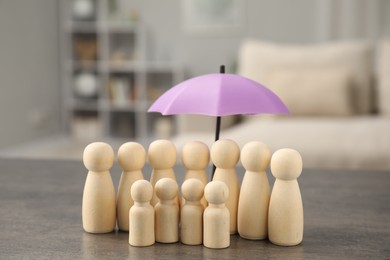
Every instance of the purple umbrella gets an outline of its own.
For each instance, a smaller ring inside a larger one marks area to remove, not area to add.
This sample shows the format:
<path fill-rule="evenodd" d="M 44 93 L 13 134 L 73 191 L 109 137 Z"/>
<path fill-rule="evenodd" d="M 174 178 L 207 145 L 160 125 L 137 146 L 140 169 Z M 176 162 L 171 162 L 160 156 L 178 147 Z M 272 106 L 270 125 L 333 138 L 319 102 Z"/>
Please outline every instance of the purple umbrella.
<path fill-rule="evenodd" d="M 221 116 L 241 114 L 290 114 L 287 108 L 277 95 L 267 88 L 260 84 L 247 78 L 237 75 L 224 73 L 225 68 L 221 65 L 221 73 L 217 74 L 209 74 L 196 77 L 182 82 L 168 90 L 153 103 L 147 112 L 159 112 L 163 115 L 188 114 L 197 114 L 213 116 L 217 117 L 215 140 L 219 139 Z"/>

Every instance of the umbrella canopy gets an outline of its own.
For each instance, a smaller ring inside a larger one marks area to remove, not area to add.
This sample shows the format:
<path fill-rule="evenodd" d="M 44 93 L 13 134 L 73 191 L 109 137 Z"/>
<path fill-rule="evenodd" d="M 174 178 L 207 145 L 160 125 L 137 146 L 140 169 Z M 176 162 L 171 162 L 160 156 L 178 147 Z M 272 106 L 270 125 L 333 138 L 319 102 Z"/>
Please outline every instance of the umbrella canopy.
<path fill-rule="evenodd" d="M 250 79 L 234 74 L 225 74 L 225 68 L 221 65 L 221 73 L 204 75 L 189 79 L 171 88 L 156 100 L 149 109 L 148 112 L 159 112 L 163 115 L 188 114 L 196 114 L 213 116 L 217 117 L 215 136 L 216 142 L 219 138 L 221 120 L 221 116 L 240 114 L 289 114 L 288 109 L 276 94 L 264 86 Z M 215 165 L 212 172 L 212 179 L 215 171 Z"/>
<path fill-rule="evenodd" d="M 287 108 L 277 95 L 267 88 L 260 84 L 254 81 L 238 75 L 218 73 L 204 75 L 189 79 L 171 88 L 156 100 L 149 109 L 148 112 L 159 112 L 164 115 L 185 114 L 197 114 L 215 116 L 222 116 L 238 114 L 290 114 Z"/>

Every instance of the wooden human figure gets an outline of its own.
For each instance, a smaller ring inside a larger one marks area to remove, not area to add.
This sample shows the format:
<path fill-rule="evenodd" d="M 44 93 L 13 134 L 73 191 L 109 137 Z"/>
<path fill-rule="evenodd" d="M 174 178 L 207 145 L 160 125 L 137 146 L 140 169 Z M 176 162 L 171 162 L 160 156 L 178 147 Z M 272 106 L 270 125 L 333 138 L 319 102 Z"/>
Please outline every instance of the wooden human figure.
<path fill-rule="evenodd" d="M 84 187 L 82 203 L 82 217 L 83 227 L 86 232 L 93 233 L 106 233 L 111 232 L 115 229 L 116 223 L 116 208 L 115 189 L 109 170 L 112 166 L 114 162 L 114 152 L 111 146 L 102 142 L 97 142 L 87 145 L 83 154 L 83 160 L 85 167 L 89 170 Z"/>
<path fill-rule="evenodd" d="M 150 201 L 153 195 L 153 187 L 148 181 L 144 180 L 139 180 L 134 182 L 131 188 L 131 196 L 135 204 L 130 208 L 129 214 L 129 244 L 133 246 L 149 246 L 155 244 L 155 215 L 154 208 L 150 205 Z"/>
<path fill-rule="evenodd" d="M 230 243 L 230 215 L 229 211 L 225 205 L 225 203 L 229 195 L 229 191 L 227 186 L 224 182 L 220 181 L 212 181 L 206 185 L 204 192 L 205 197 L 208 202 L 208 207 L 205 209 L 203 217 L 203 243 L 205 247 L 218 249 L 219 248 L 224 248 L 229 247 Z"/>
<path fill-rule="evenodd" d="M 175 201 L 178 193 L 178 186 L 175 180 L 168 178 L 163 178 L 156 182 L 155 188 L 155 192 L 159 200 L 155 206 L 155 219 L 156 237 L 156 241 L 162 243 L 174 243 L 179 241 L 179 207 Z"/>
<path fill-rule="evenodd" d="M 214 143 L 211 148 L 211 159 L 215 166 L 216 166 L 216 170 L 214 174 L 213 180 L 217 180 L 222 181 L 226 184 L 229 190 L 229 196 L 227 200 L 226 205 L 230 213 L 230 233 L 233 234 L 237 233 L 237 213 L 239 193 L 239 186 L 238 179 L 235 167 L 239 159 L 240 153 L 240 148 L 234 141 L 226 139 L 221 139 Z"/>
<path fill-rule="evenodd" d="M 177 153 L 175 145 L 171 141 L 167 140 L 156 140 L 150 144 L 148 151 L 148 156 L 149 162 L 153 168 L 150 181 L 154 188 L 158 180 L 165 178 L 170 178 L 176 181 L 176 177 L 173 168 L 176 162 L 177 158 Z M 158 201 L 155 190 L 151 202 L 152 206 L 156 205 Z M 179 204 L 179 200 L 177 195 L 175 199 L 178 206 Z"/>
<path fill-rule="evenodd" d="M 204 186 L 207 185 L 208 181 L 207 175 L 205 170 L 209 163 L 210 159 L 210 154 L 208 146 L 204 143 L 199 141 L 195 141 L 187 143 L 183 146 L 182 153 L 182 161 L 186 169 L 186 173 L 184 179 L 185 180 L 192 178 L 198 179 L 202 182 Z M 207 207 L 207 202 L 203 195 L 201 199 L 201 204 L 205 207 Z M 184 197 L 182 200 L 182 206 L 184 203 Z"/>
<path fill-rule="evenodd" d="M 302 171 L 302 159 L 300 155 L 296 150 L 286 148 L 278 150 L 274 153 L 271 159 L 271 170 L 274 177 L 276 178 L 271 195 L 269 209 L 268 225 L 269 239 L 272 243 L 283 246 L 293 246 L 301 243 L 303 238 L 303 205 L 299 186 L 297 179 L 300 175 Z"/>
<path fill-rule="evenodd" d="M 199 202 L 203 198 L 204 190 L 204 185 L 200 180 L 193 178 L 184 181 L 181 188 L 182 195 L 185 200 L 185 202 L 182 206 L 180 213 L 181 229 L 180 237 L 183 244 L 192 245 L 198 245 L 202 244 L 203 240 L 203 218 L 204 206 Z"/>
<path fill-rule="evenodd" d="M 123 170 L 121 176 L 118 188 L 117 203 L 117 216 L 118 226 L 120 230 L 125 231 L 129 231 L 129 211 L 134 202 L 130 195 L 132 185 L 135 181 L 139 180 L 144 179 L 141 169 L 144 167 L 146 160 L 146 152 L 144 148 L 141 144 L 134 142 L 129 142 L 122 144 L 118 151 L 118 162 Z"/>
<path fill-rule="evenodd" d="M 244 238 L 254 240 L 265 239 L 268 235 L 268 212 L 270 196 L 270 187 L 266 173 L 266 170 L 269 166 L 271 155 L 269 147 L 263 143 L 255 141 L 246 144 L 241 151 L 241 162 L 246 171 L 241 186 L 238 207 L 238 213 L 237 222 L 239 235 Z"/>

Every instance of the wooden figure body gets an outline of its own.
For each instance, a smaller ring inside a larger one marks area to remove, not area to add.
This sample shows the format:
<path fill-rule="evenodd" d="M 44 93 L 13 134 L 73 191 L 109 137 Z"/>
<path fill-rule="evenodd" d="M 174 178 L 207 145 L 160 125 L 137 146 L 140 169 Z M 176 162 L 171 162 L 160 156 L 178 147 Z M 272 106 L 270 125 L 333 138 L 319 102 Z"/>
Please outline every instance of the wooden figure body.
<path fill-rule="evenodd" d="M 182 160 L 183 164 L 186 168 L 186 173 L 184 179 L 185 180 L 192 178 L 198 179 L 202 182 L 204 186 L 207 185 L 208 181 L 207 175 L 205 170 L 209 163 L 210 159 L 210 154 L 208 146 L 204 143 L 199 141 L 195 141 L 188 143 L 183 147 L 182 152 Z M 207 202 L 203 196 L 201 199 L 201 204 L 205 207 L 207 207 Z M 182 205 L 185 203 L 184 198 L 182 200 Z"/>
<path fill-rule="evenodd" d="M 139 180 L 134 182 L 131 188 L 131 196 L 135 204 L 130 208 L 129 215 L 129 244 L 133 246 L 149 246 L 155 244 L 155 215 L 154 208 L 150 205 L 150 201 L 153 195 L 153 187 L 148 181 L 144 180 Z"/>
<path fill-rule="evenodd" d="M 253 141 L 246 144 L 241 151 L 241 161 L 243 166 L 246 170 L 241 186 L 238 207 L 238 214 L 237 221 L 239 235 L 244 238 L 253 240 L 264 239 L 268 236 L 268 212 L 270 196 L 270 187 L 266 173 L 266 170 L 269 166 L 271 154 L 268 146 L 260 142 Z"/>
<path fill-rule="evenodd" d="M 237 215 L 239 192 L 240 194 L 238 179 L 235 167 L 239 159 L 240 153 L 240 148 L 234 141 L 226 139 L 221 139 L 214 143 L 211 149 L 211 159 L 215 166 L 216 166 L 216 170 L 214 174 L 213 180 L 217 180 L 222 181 L 226 184 L 229 190 L 229 196 L 226 202 L 226 206 L 230 213 L 230 233 L 233 234 L 237 233 Z"/>
<path fill-rule="evenodd" d="M 179 241 L 179 207 L 175 201 L 178 193 L 178 186 L 175 180 L 168 178 L 165 178 L 158 180 L 155 186 L 155 192 L 159 200 L 155 207 L 155 215 L 156 241 L 162 243 L 174 243 Z"/>
<path fill-rule="evenodd" d="M 165 140 L 157 140 L 150 144 L 148 151 L 149 162 L 153 168 L 150 181 L 154 188 L 158 180 L 165 178 L 170 178 L 176 181 L 176 177 L 173 168 L 176 162 L 177 158 L 177 153 L 175 145 L 171 141 Z M 151 201 L 151 205 L 154 206 L 157 204 L 158 200 L 155 190 L 154 191 L 153 197 Z M 178 206 L 179 204 L 179 199 L 177 195 L 175 199 Z"/>
<path fill-rule="evenodd" d="M 146 160 L 146 152 L 143 146 L 138 143 L 132 142 L 127 142 L 120 147 L 118 151 L 118 162 L 123 170 L 121 175 L 119 184 L 118 188 L 117 203 L 117 216 L 118 226 L 120 230 L 125 231 L 129 231 L 129 211 L 134 202 L 130 195 L 132 185 L 135 181 L 139 180 L 144 179 L 141 169 L 144 167 Z"/>
<path fill-rule="evenodd" d="M 229 195 L 229 191 L 227 186 L 224 182 L 220 181 L 212 181 L 206 185 L 204 192 L 205 197 L 209 204 L 208 205 L 204 212 L 203 219 L 203 243 L 205 247 L 218 249 L 229 247 L 230 243 L 230 230 L 229 210 L 226 208 L 225 203 Z"/>
<path fill-rule="evenodd" d="M 182 206 L 180 214 L 181 226 L 181 243 L 189 245 L 198 245 L 202 244 L 203 240 L 203 216 L 204 208 L 200 201 L 203 197 L 204 191 L 204 186 L 202 182 L 197 179 L 193 178 L 185 181 L 184 182 L 181 189 L 183 198 L 185 199 L 185 203 Z"/>
<path fill-rule="evenodd" d="M 295 150 L 286 148 L 276 151 L 271 158 L 271 170 L 273 175 L 276 179 L 272 190 L 269 208 L 268 226 L 269 232 L 269 239 L 272 243 L 283 246 L 293 246 L 301 243 L 303 238 L 303 205 L 299 186 L 297 179 L 300 175 L 302 171 L 302 159 L 299 153 Z"/>
<path fill-rule="evenodd" d="M 114 161 L 114 152 L 110 145 L 102 142 L 96 142 L 88 145 L 85 149 L 83 155 L 83 160 L 85 167 L 89 170 L 84 187 L 82 205 L 82 217 L 83 227 L 86 232 L 93 233 L 106 233 L 114 231 L 116 224 L 116 212 L 115 189 L 109 170 L 112 166 Z"/>

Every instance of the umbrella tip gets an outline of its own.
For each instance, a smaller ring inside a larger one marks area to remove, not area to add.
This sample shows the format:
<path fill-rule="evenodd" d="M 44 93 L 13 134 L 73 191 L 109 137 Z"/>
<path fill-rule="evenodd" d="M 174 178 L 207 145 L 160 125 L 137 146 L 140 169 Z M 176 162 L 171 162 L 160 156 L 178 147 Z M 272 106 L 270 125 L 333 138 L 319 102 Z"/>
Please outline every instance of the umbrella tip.
<path fill-rule="evenodd" d="M 225 73 L 225 65 L 220 65 L 220 73 Z"/>

